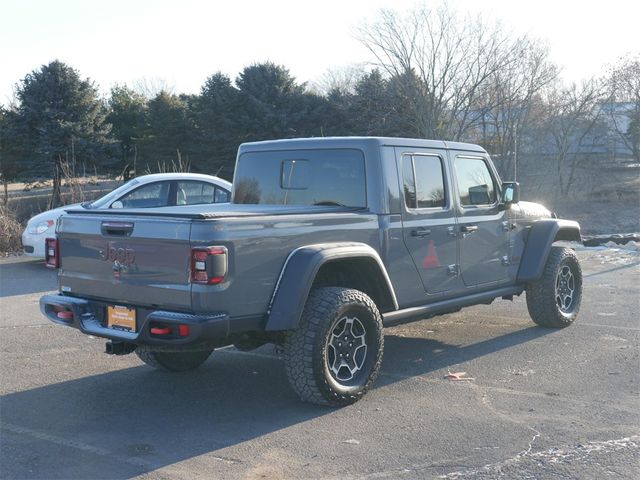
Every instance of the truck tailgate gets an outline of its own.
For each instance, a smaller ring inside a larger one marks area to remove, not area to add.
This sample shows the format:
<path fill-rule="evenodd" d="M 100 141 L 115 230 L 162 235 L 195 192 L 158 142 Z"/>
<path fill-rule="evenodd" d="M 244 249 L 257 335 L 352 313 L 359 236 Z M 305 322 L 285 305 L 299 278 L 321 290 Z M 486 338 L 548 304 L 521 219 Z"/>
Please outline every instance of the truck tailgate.
<path fill-rule="evenodd" d="M 176 310 L 187 310 L 191 309 L 190 260 L 190 220 L 182 218 L 159 218 L 125 215 L 103 215 L 96 213 L 89 215 L 68 214 L 60 217 L 58 229 L 61 263 L 58 277 L 60 290 L 66 294 L 104 300 L 114 303 L 147 306 L 159 305 Z"/>

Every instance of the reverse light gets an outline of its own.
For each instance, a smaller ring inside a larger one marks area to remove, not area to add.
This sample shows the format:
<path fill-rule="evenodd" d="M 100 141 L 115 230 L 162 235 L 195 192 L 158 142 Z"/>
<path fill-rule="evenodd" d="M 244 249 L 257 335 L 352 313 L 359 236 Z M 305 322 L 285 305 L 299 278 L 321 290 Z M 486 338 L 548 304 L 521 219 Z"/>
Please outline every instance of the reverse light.
<path fill-rule="evenodd" d="M 52 268 L 59 268 L 60 264 L 59 253 L 59 245 L 56 238 L 47 238 L 45 241 L 45 263 L 47 267 Z"/>
<path fill-rule="evenodd" d="M 193 283 L 208 284 L 219 284 L 223 282 L 227 273 L 227 251 L 226 247 L 218 246 L 211 246 L 209 247 L 194 247 L 191 251 L 191 271 L 190 280 Z"/>

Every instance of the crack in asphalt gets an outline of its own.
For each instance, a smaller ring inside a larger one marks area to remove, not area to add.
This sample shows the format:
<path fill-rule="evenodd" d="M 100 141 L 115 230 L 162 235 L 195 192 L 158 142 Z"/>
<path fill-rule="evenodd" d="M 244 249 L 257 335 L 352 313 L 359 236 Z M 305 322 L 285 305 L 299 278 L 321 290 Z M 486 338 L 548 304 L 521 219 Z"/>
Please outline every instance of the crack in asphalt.
<path fill-rule="evenodd" d="M 603 441 L 595 441 L 562 448 L 553 447 L 549 449 L 529 454 L 523 455 L 522 453 L 498 463 L 489 464 L 477 469 L 471 469 L 453 472 L 436 477 L 442 479 L 452 479 L 475 478 L 486 476 L 490 476 L 494 478 L 497 476 L 507 476 L 511 473 L 503 471 L 505 468 L 513 466 L 525 459 L 547 464 L 564 463 L 572 461 L 582 461 L 594 453 L 601 454 L 630 449 L 638 450 L 640 446 L 640 435 L 633 436 Z"/>
<path fill-rule="evenodd" d="M 518 454 L 520 456 L 524 456 L 528 455 L 531 451 L 533 447 L 534 441 L 542 435 L 539 431 L 532 427 L 528 427 L 530 430 L 534 432 L 534 435 L 529 443 L 528 448 L 528 449 L 523 451 Z"/>

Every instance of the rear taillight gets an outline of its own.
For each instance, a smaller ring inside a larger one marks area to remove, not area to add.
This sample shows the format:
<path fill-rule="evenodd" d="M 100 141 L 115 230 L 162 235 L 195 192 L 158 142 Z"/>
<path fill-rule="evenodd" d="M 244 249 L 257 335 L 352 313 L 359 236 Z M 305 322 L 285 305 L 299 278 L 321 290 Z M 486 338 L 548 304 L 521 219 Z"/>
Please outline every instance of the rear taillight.
<path fill-rule="evenodd" d="M 53 238 L 47 238 L 45 241 L 45 262 L 47 267 L 52 268 L 57 268 L 60 266 L 59 253 L 59 248 L 58 244 L 57 239 Z"/>
<path fill-rule="evenodd" d="M 219 284 L 223 282 L 227 273 L 227 251 L 226 247 L 213 246 L 211 247 L 196 247 L 191 249 L 191 277 L 190 279 L 192 283 L 209 284 Z"/>

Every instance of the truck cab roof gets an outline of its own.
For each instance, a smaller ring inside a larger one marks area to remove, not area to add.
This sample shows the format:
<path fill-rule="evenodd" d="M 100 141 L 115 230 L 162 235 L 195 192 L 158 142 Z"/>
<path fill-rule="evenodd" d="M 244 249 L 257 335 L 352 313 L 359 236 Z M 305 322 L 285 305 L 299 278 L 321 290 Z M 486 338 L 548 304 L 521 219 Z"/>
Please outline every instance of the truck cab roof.
<path fill-rule="evenodd" d="M 363 149 L 386 146 L 442 149 L 453 150 L 461 150 L 482 153 L 487 153 L 482 147 L 474 144 L 436 140 L 393 137 L 375 137 L 363 136 L 361 137 L 319 137 L 261 141 L 243 143 L 240 147 L 239 154 L 251 151 L 331 148 L 358 148 Z"/>

